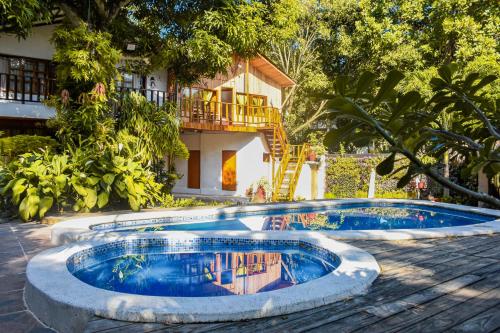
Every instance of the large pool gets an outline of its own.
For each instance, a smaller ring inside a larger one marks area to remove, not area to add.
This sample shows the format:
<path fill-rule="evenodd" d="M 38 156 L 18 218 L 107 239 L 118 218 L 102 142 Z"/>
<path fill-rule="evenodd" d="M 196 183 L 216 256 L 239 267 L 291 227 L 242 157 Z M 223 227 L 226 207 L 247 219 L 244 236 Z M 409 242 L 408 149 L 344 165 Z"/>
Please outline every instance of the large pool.
<path fill-rule="evenodd" d="M 462 226 L 492 221 L 498 217 L 440 207 L 403 203 L 363 202 L 365 203 L 342 204 L 329 208 L 307 208 L 291 210 L 281 210 L 265 213 L 247 213 L 209 219 L 202 219 L 190 221 L 176 221 L 172 219 L 165 221 L 161 219 L 142 221 L 135 221 L 132 227 L 126 223 L 118 224 L 104 224 L 95 226 L 93 230 L 136 231 L 195 231 L 218 230 L 288 231 L 313 230 L 327 231 L 340 230 L 380 230 L 403 229 L 420 229 Z"/>
<path fill-rule="evenodd" d="M 277 243 L 264 242 L 240 243 L 236 242 L 232 245 L 210 242 L 175 245 L 158 244 L 152 241 L 139 243 L 123 242 L 104 252 L 94 249 L 90 255 L 72 257 L 68 261 L 68 267 L 74 276 L 86 283 L 95 287 L 123 293 L 154 296 L 196 297 L 255 294 L 290 287 L 316 279 L 334 271 L 340 263 L 335 255 L 312 246 L 299 245 L 296 241 Z"/>

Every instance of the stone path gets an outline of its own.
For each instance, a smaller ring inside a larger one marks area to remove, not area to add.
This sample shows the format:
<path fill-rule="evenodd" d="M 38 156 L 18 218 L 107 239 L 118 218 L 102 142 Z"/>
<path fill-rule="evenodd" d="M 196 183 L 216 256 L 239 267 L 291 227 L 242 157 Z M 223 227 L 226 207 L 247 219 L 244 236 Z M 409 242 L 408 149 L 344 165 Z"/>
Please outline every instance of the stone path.
<path fill-rule="evenodd" d="M 184 325 L 143 324 L 116 321 L 96 317 L 87 324 L 86 332 L 116 333 L 143 332 L 347 332 L 500 332 L 500 235 L 409 241 L 356 241 L 348 242 L 373 253 L 383 271 L 367 295 L 315 309 L 283 316 L 233 323 L 194 324 Z M 38 252 L 50 246 L 48 227 L 33 224 L 0 223 L 0 332 L 52 332 L 36 320 L 25 308 L 22 298 L 25 265 L 28 259 Z"/>

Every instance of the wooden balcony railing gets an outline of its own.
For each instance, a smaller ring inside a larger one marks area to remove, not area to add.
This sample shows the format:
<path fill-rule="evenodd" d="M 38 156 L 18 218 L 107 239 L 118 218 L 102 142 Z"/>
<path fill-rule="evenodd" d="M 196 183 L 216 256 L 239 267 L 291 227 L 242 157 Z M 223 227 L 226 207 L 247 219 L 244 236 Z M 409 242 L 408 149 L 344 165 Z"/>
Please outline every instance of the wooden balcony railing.
<path fill-rule="evenodd" d="M 280 114 L 279 109 L 273 107 L 267 106 L 244 105 L 235 103 L 229 103 L 214 101 L 206 101 L 199 99 L 193 99 L 187 98 L 178 100 L 178 108 L 180 117 L 185 126 L 200 124 L 223 126 L 253 127 L 260 128 L 268 128 L 272 127 L 280 121 Z"/>
<path fill-rule="evenodd" d="M 41 102 L 46 99 L 55 92 L 55 79 L 46 77 L 34 77 L 10 74 L 4 73 L 0 73 L 0 100 L 18 101 L 22 103 L 29 102 Z"/>

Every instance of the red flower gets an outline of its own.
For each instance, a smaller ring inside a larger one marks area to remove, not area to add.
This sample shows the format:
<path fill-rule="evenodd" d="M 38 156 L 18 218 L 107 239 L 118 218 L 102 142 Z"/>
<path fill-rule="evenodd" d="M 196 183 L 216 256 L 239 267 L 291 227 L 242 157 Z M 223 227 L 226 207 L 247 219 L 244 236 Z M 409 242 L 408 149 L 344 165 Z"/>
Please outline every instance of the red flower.
<path fill-rule="evenodd" d="M 97 83 L 93 91 L 97 96 L 104 96 L 106 92 L 105 91 L 105 85 L 102 83 Z"/>
<path fill-rule="evenodd" d="M 63 89 L 61 92 L 61 101 L 64 106 L 68 105 L 70 96 L 69 91 L 67 89 Z"/>

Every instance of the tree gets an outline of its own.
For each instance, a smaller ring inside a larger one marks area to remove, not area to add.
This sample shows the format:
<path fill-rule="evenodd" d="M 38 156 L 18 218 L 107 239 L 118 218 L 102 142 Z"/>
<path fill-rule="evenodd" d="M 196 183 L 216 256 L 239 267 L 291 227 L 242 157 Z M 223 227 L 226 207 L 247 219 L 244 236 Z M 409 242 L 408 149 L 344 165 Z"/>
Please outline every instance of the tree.
<path fill-rule="evenodd" d="M 327 1 L 295 0 L 287 6 L 288 29 L 278 38 L 273 38 L 268 54 L 275 63 L 296 82 L 296 85 L 284 91 L 284 101 L 282 105 L 282 112 L 284 116 L 286 128 L 291 139 L 296 142 L 302 142 L 306 140 L 307 134 L 310 130 L 312 125 L 318 126 L 318 121 L 324 110 L 324 101 L 311 96 L 328 88 L 331 83 L 323 71 L 319 46 L 321 40 L 328 37 L 329 31 L 324 22 L 324 11 Z"/>
<path fill-rule="evenodd" d="M 490 180 L 500 175 L 500 113 L 497 108 L 498 100 L 491 98 L 487 88 L 497 79 L 493 75 L 481 77 L 479 73 L 472 73 L 465 76 L 458 72 L 458 65 L 440 66 L 439 77 L 433 78 L 430 82 L 434 92 L 432 98 L 425 100 L 417 90 L 399 94 L 395 88 L 405 77 L 400 71 L 391 71 L 374 95 L 372 88 L 377 76 L 367 71 L 359 77 L 355 84 L 350 84 L 346 77 L 337 77 L 335 95 L 329 97 L 330 118 L 335 119 L 346 119 L 347 123 L 343 127 L 330 130 L 325 141 L 331 146 L 343 140 L 359 145 L 364 145 L 377 138 L 381 138 L 389 144 L 391 155 L 377 166 L 377 171 L 381 176 L 400 171 L 400 169 L 393 170 L 396 157 L 399 153 L 407 159 L 406 175 L 401 178 L 398 186 L 403 187 L 417 174 L 425 174 L 443 186 L 477 200 L 500 207 L 500 199 L 481 192 L 474 191 L 452 182 L 437 171 L 435 165 L 425 160 L 427 156 L 439 159 L 449 150 L 453 158 L 465 161 L 465 166 L 462 171 L 463 176 L 477 176 L 479 171 L 485 172 Z M 440 117 L 445 113 L 454 115 L 446 119 L 450 122 L 444 127 Z"/>
<path fill-rule="evenodd" d="M 85 1 L 63 0 L 50 1 L 40 0 L 30 0 L 26 3 L 13 0 L 2 0 L 1 6 L 9 10 L 4 16 L 0 16 L 0 31 L 13 32 L 24 38 L 28 35 L 34 21 L 39 20 L 40 15 L 47 22 L 55 18 L 56 13 L 62 12 L 65 17 L 65 24 L 70 28 L 76 28 L 85 23 L 92 31 L 109 33 L 111 37 L 112 47 L 123 52 L 135 60 L 130 61 L 135 68 L 147 73 L 156 68 L 164 68 L 174 73 L 178 80 L 190 83 L 195 81 L 202 76 L 212 76 L 227 69 L 235 53 L 248 58 L 265 49 L 272 36 L 285 28 L 283 6 L 277 5 L 290 0 L 272 1 L 242 1 L 238 0 L 212 1 L 197 0 L 191 1 L 176 0 L 172 1 L 154 0 L 121 0 L 113 1 L 97 0 Z M 126 51 L 128 44 L 135 44 L 135 51 Z"/>

